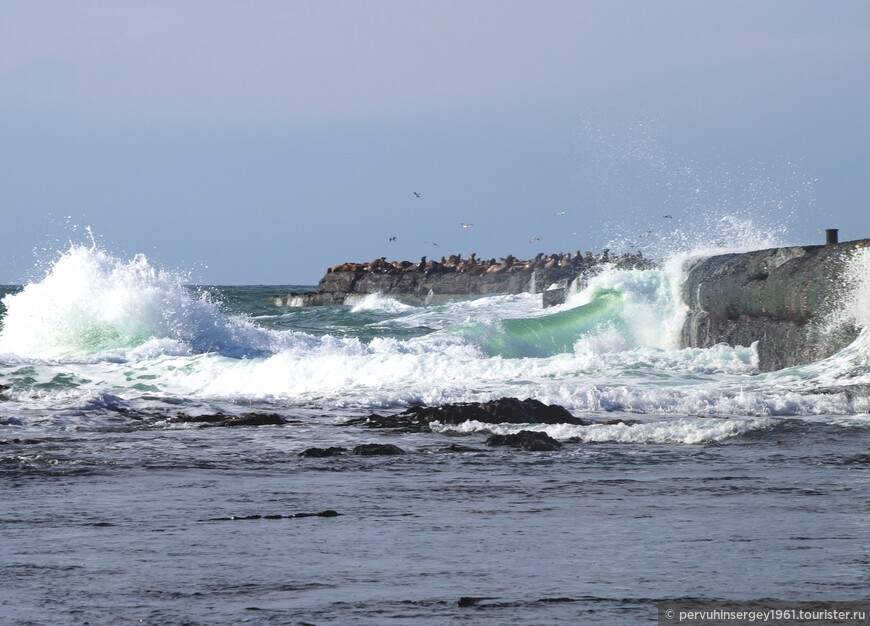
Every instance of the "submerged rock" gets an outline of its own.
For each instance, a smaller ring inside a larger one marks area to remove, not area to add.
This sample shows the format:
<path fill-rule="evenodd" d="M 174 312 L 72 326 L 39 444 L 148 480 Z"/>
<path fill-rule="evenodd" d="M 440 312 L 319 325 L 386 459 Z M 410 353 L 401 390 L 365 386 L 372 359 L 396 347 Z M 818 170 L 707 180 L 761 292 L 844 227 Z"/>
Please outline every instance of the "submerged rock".
<path fill-rule="evenodd" d="M 346 448 L 340 447 L 331 447 L 325 448 L 311 447 L 300 453 L 298 456 L 312 458 L 322 458 L 341 455 L 346 452 Z"/>
<path fill-rule="evenodd" d="M 474 447 L 457 444 L 454 443 L 440 449 L 441 452 L 457 453 L 483 452 L 483 450 Z"/>
<path fill-rule="evenodd" d="M 503 446 L 516 448 L 531 451 L 553 451 L 562 447 L 562 444 L 545 433 L 525 430 L 514 434 L 502 435 L 492 435 L 486 441 L 486 446 Z"/>
<path fill-rule="evenodd" d="M 385 455 L 402 455 L 406 452 L 397 446 L 390 444 L 383 444 L 371 443 L 369 444 L 362 444 L 357 446 L 353 449 L 352 453 L 356 455 L 370 456 Z"/>
<path fill-rule="evenodd" d="M 255 514 L 243 516 L 232 516 L 213 518 L 200 521 L 241 521 L 264 520 L 271 520 L 290 519 L 312 517 L 336 517 L 340 515 L 337 511 L 330 509 L 315 513 L 298 513 L 285 515 L 279 514 Z"/>
<path fill-rule="evenodd" d="M 420 407 L 413 407 L 400 414 L 384 416 L 377 414 L 372 414 L 365 417 L 355 418 L 350 420 L 345 423 L 347 425 L 360 426 L 378 429 L 385 428 L 396 429 L 405 432 L 430 432 L 428 421 L 422 420 L 412 410 Z"/>
<path fill-rule="evenodd" d="M 364 426 L 370 428 L 393 428 L 411 432 L 429 432 L 431 422 L 438 422 L 442 424 L 456 425 L 469 421 L 475 421 L 491 424 L 559 424 L 588 425 L 593 422 L 575 417 L 564 408 L 558 405 L 547 405 L 537 400 L 531 399 L 520 400 L 516 398 L 503 397 L 495 401 L 448 404 L 430 407 L 413 406 L 398 415 L 384 416 L 373 414 L 366 417 L 350 420 L 347 424 Z"/>
<path fill-rule="evenodd" d="M 184 414 L 180 414 L 170 421 L 174 423 L 200 423 L 202 427 L 234 427 L 249 426 L 282 425 L 287 421 L 279 415 L 275 414 L 255 413 L 251 412 L 238 416 L 219 414 L 204 415 L 192 416 Z"/>

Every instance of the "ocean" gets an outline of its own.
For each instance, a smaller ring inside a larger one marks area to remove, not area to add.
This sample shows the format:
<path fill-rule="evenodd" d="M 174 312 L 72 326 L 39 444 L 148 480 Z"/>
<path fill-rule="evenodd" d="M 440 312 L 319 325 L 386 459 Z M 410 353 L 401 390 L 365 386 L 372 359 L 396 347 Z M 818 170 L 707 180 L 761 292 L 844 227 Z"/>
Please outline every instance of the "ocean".
<path fill-rule="evenodd" d="M 656 603 L 667 600 L 867 600 L 870 578 L 870 267 L 867 254 L 854 260 L 848 296 L 832 324 L 847 318 L 863 329 L 854 344 L 823 361 L 770 373 L 759 373 L 754 346 L 680 349 L 679 332 L 686 313 L 680 292 L 687 260 L 711 251 L 675 253 L 655 270 L 604 270 L 557 307 L 542 309 L 540 294 L 502 295 L 416 308 L 376 294 L 348 307 L 296 308 L 270 306 L 268 297 L 312 286 L 188 286 L 185 276 L 154 266 L 143 254 L 123 259 L 96 245 L 73 244 L 28 285 L 0 288 L 0 621 L 5 624 L 656 624 Z M 415 405 L 490 401 L 506 396 L 561 405 L 589 425 L 438 424 L 428 432 L 368 428 L 348 421 L 374 413 L 391 416 Z M 536 452 L 484 445 L 488 436 L 541 430 L 564 445 L 556 451 Z M 282 425 L 216 427 L 203 416 L 241 416 L 252 413 L 279 416 Z M 350 450 L 365 443 L 394 444 L 403 454 L 361 457 Z M 346 453 L 324 458 L 299 456 L 307 448 L 345 447 Z"/>

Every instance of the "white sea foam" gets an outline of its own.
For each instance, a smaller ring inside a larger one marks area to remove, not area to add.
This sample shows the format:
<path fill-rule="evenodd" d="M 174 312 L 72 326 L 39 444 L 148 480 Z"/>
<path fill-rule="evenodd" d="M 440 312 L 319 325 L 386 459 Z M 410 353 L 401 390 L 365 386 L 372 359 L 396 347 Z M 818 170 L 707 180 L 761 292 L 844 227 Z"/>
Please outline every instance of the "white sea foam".
<path fill-rule="evenodd" d="M 679 347 L 679 334 L 688 309 L 683 302 L 680 291 L 684 278 L 683 268 L 687 255 L 678 255 L 668 260 L 661 268 L 644 270 L 608 268 L 591 278 L 583 289 L 573 293 L 561 308 L 565 309 L 589 304 L 601 290 L 614 290 L 621 294 L 620 318 L 623 322 L 624 331 L 617 337 L 613 331 L 613 327 L 601 329 L 600 337 L 586 337 L 577 347 L 578 351 L 603 350 L 608 352 L 639 347 L 653 347 L 665 349 L 673 349 Z"/>
<path fill-rule="evenodd" d="M 414 307 L 400 302 L 392 297 L 377 293 L 373 293 L 365 296 L 350 309 L 355 313 L 366 311 L 389 313 L 403 312 L 414 309 Z"/>
<path fill-rule="evenodd" d="M 550 437 L 562 441 L 572 439 L 587 443 L 680 444 L 704 444 L 718 442 L 755 430 L 769 427 L 774 423 L 770 418 L 740 419 L 707 418 L 682 418 L 640 423 L 597 424 L 582 426 L 565 424 L 547 425 L 529 424 L 525 425 L 489 424 L 473 421 L 468 421 L 455 426 L 432 422 L 431 427 L 434 432 L 451 432 L 468 433 L 483 432 L 503 435 L 516 433 L 522 430 L 547 433 Z"/>

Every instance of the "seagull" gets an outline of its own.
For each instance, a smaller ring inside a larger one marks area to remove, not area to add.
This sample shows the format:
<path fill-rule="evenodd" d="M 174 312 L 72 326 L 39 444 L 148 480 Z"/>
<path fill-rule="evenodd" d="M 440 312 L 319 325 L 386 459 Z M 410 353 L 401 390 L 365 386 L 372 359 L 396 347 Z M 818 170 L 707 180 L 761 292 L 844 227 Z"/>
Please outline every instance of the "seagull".
<path fill-rule="evenodd" d="M 460 226 L 464 229 L 466 229 L 474 226 L 474 224 L 468 223 L 460 223 Z"/>
<path fill-rule="evenodd" d="M 643 232 L 638 235 L 642 238 L 646 238 L 649 237 L 652 232 L 651 230 L 648 230 Z"/>
<path fill-rule="evenodd" d="M 664 219 L 672 219 L 672 215 L 670 214 L 666 214 L 661 217 Z"/>
<path fill-rule="evenodd" d="M 533 243 L 535 241 L 540 241 L 540 237 L 538 236 L 532 236 L 529 241 L 529 243 Z"/>
<path fill-rule="evenodd" d="M 394 242 L 398 239 L 397 238 L 396 236 L 393 236 L 389 237 L 389 239 L 390 242 Z"/>
<path fill-rule="evenodd" d="M 438 243 L 436 242 L 423 242 L 427 244 L 431 243 L 431 245 L 438 247 L 440 247 Z"/>
<path fill-rule="evenodd" d="M 561 211 L 556 213 L 552 214 L 555 216 L 564 216 L 566 215 L 566 211 Z"/>
<path fill-rule="evenodd" d="M 415 198 L 421 198 L 421 193 L 414 191 L 413 194 Z"/>

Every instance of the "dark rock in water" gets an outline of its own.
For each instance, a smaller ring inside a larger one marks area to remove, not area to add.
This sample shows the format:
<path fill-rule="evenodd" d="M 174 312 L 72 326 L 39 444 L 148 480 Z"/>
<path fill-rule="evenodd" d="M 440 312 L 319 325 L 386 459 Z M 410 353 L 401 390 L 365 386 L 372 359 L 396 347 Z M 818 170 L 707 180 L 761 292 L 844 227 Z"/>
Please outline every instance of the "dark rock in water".
<path fill-rule="evenodd" d="M 431 407 L 414 406 L 399 414 L 391 416 L 384 416 L 373 414 L 367 417 L 351 420 L 346 424 L 359 425 L 371 428 L 393 428 L 416 432 L 425 432 L 430 430 L 429 424 L 434 421 L 450 425 L 457 425 L 470 420 L 493 424 L 509 423 L 514 424 L 557 424 L 588 425 L 593 422 L 575 417 L 560 405 L 547 405 L 537 400 L 531 399 L 522 400 L 504 397 L 490 402 L 457 403 Z"/>
<path fill-rule="evenodd" d="M 470 420 L 493 424 L 507 423 L 516 424 L 524 423 L 539 424 L 560 424 L 564 423 L 584 425 L 590 422 L 573 417 L 566 409 L 558 405 L 547 405 L 537 400 L 531 399 L 522 400 L 504 397 L 494 401 L 479 403 L 461 403 L 444 405 L 436 407 L 413 407 L 405 413 L 415 411 L 419 418 L 428 422 L 437 421 L 444 424 L 457 425 Z"/>
<path fill-rule="evenodd" d="M 456 444 L 451 444 L 445 447 L 440 450 L 442 452 L 466 453 L 469 452 L 482 452 L 483 450 L 473 447 Z"/>
<path fill-rule="evenodd" d="M 298 513 L 286 515 L 276 514 L 269 514 L 263 515 L 259 514 L 255 514 L 244 516 L 232 516 L 216 518 L 212 518 L 207 520 L 200 521 L 236 521 L 259 520 L 275 520 L 314 517 L 335 517 L 340 515 L 337 511 L 329 509 L 316 513 Z"/>
<path fill-rule="evenodd" d="M 299 454 L 299 456 L 313 458 L 322 458 L 340 455 L 347 451 L 342 447 L 333 447 L 323 448 L 313 447 L 305 450 Z"/>
<path fill-rule="evenodd" d="M 304 513 L 299 513 L 292 516 L 293 517 L 335 517 L 341 515 L 334 510 L 325 510 L 320 512 L 312 514 Z"/>
<path fill-rule="evenodd" d="M 563 304 L 566 300 L 567 296 L 567 288 L 556 288 L 554 289 L 549 289 L 543 292 L 542 297 L 542 302 L 543 308 L 546 308 Z"/>
<path fill-rule="evenodd" d="M 374 414 L 364 417 L 351 419 L 344 424 L 349 425 L 360 426 L 378 429 L 385 428 L 396 429 L 405 432 L 431 432 L 427 421 L 421 419 L 413 410 L 421 407 L 413 407 L 400 414 L 385 416 Z"/>
<path fill-rule="evenodd" d="M 234 417 L 223 422 L 215 424 L 215 426 L 224 427 L 253 426 L 276 425 L 284 425 L 284 419 L 280 416 L 276 414 L 247 413 L 239 417 Z"/>
<path fill-rule="evenodd" d="M 352 452 L 355 455 L 371 456 L 384 455 L 398 455 L 405 454 L 404 450 L 392 444 L 380 444 L 373 443 L 369 444 L 362 444 L 355 447 Z"/>
<path fill-rule="evenodd" d="M 204 415 L 192 416 L 184 414 L 179 414 L 170 420 L 174 423 L 219 423 L 231 418 L 231 416 L 221 414 L 211 415 Z"/>
<path fill-rule="evenodd" d="M 238 416 L 219 414 L 192 416 L 181 414 L 171 420 L 174 423 L 201 423 L 203 427 L 232 427 L 253 426 L 276 425 L 282 425 L 286 422 L 281 416 L 276 414 L 255 413 L 251 412 Z"/>
<path fill-rule="evenodd" d="M 486 446 L 503 446 L 516 448 L 531 451 L 553 451 L 562 447 L 561 443 L 547 435 L 546 433 L 523 430 L 517 433 L 505 435 L 492 435 L 486 441 Z"/>
<path fill-rule="evenodd" d="M 37 439 L 26 439 L 15 438 L 7 440 L 0 440 L 0 445 L 30 445 L 42 443 L 42 441 Z"/>

